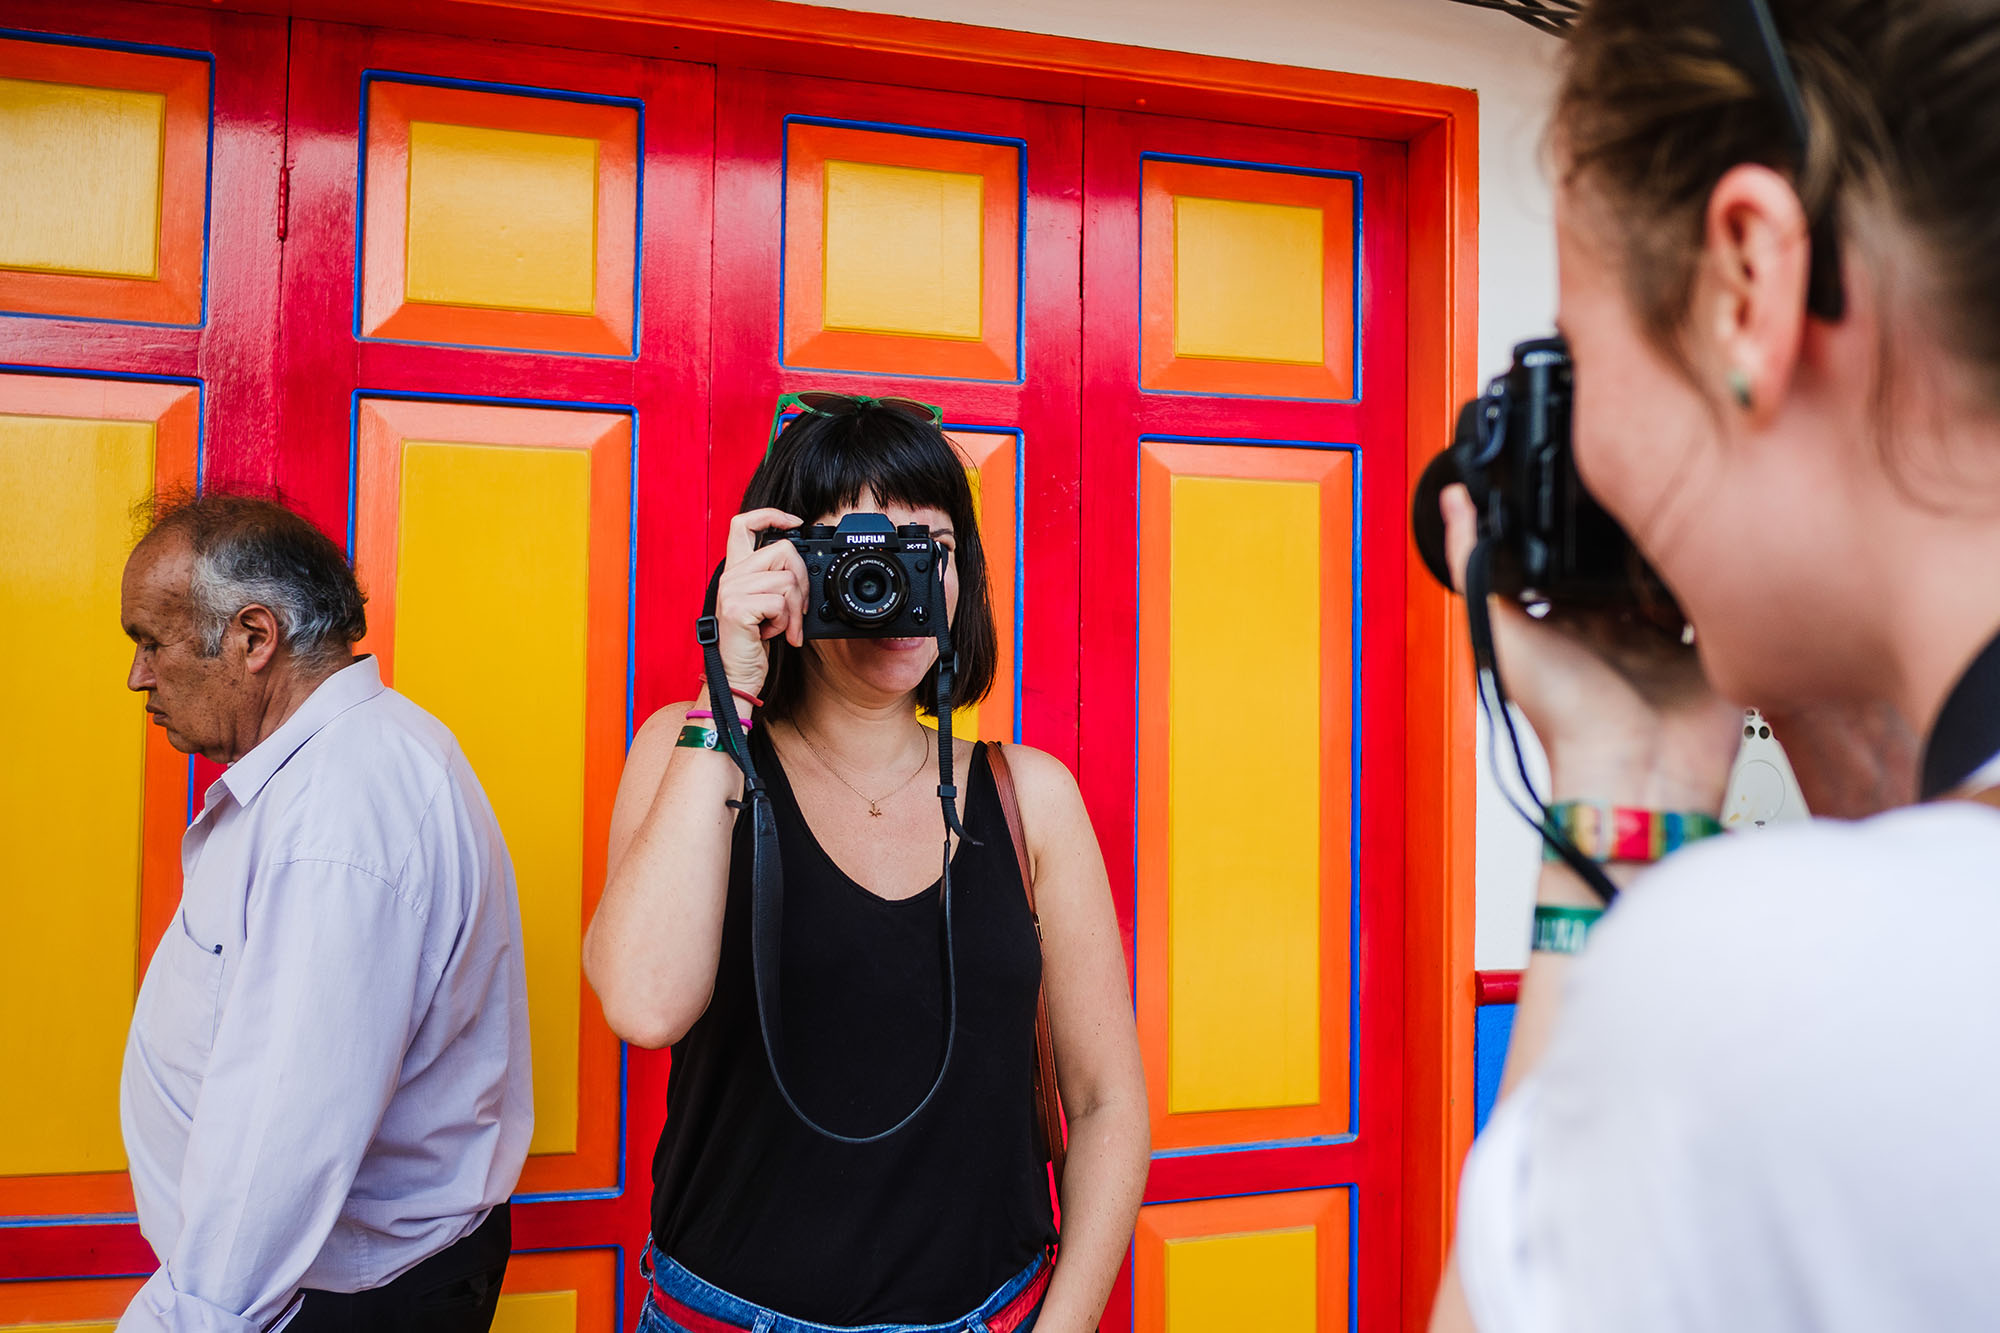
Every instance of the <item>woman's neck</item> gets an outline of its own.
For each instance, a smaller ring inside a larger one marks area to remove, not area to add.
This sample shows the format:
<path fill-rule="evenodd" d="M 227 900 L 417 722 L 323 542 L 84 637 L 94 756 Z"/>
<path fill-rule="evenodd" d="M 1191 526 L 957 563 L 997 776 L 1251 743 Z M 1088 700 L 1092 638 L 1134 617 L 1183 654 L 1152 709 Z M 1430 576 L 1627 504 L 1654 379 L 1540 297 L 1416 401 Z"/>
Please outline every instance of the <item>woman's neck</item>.
<path fill-rule="evenodd" d="M 810 672 L 798 704 L 788 721 L 818 746 L 859 770 L 906 766 L 915 746 L 924 741 L 922 725 L 916 720 L 914 699 L 909 695 L 864 699 L 840 690 Z"/>

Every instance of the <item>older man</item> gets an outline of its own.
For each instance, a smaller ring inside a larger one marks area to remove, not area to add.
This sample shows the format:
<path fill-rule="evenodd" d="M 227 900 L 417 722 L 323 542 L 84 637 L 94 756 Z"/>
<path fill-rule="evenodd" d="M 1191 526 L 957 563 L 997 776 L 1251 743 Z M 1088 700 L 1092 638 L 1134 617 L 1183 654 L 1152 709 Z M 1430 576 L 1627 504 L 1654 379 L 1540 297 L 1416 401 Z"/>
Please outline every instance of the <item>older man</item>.
<path fill-rule="evenodd" d="M 212 493 L 163 505 L 126 564 L 122 619 L 137 648 L 128 683 L 176 748 L 228 765 L 183 840 L 184 895 L 144 978 L 127 1046 L 122 1085 L 123 1126 L 142 1231 L 163 1262 L 121 1319 L 120 1330 L 487 1330 L 511 1241 L 506 1204 L 526 1155 L 533 1115 L 521 930 L 512 867 L 491 807 L 448 730 L 382 683 L 376 660 L 352 655 L 365 627 L 362 596 L 341 549 L 305 519 L 270 500 Z"/>

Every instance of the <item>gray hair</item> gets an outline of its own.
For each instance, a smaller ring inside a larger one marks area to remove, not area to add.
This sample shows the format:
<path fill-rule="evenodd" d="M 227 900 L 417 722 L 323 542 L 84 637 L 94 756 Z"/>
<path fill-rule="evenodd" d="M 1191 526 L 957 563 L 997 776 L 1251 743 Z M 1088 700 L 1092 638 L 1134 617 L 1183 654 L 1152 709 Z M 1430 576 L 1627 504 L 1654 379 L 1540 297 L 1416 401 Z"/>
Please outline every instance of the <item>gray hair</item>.
<path fill-rule="evenodd" d="M 182 535 L 192 547 L 193 566 L 188 589 L 203 656 L 218 656 L 230 621 L 247 606 L 260 605 L 269 609 L 278 623 L 279 641 L 299 664 L 309 670 L 337 664 L 366 633 L 365 601 L 345 553 L 330 537 L 278 498 L 211 490 L 203 494 L 169 494 L 150 507 L 142 546 L 168 534 Z"/>

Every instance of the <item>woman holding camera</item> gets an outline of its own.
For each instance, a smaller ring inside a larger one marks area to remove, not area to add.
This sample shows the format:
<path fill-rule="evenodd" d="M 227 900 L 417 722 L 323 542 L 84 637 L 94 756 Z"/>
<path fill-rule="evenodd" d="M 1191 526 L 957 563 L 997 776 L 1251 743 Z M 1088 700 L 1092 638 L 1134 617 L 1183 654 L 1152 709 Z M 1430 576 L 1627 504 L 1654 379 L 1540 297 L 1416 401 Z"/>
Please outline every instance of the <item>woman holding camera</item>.
<path fill-rule="evenodd" d="M 948 840 L 938 798 L 937 736 L 916 715 L 935 701 L 937 638 L 805 637 L 811 579 L 796 544 L 759 535 L 878 511 L 896 525 L 923 524 L 947 554 L 942 590 L 958 665 L 955 701 L 976 703 L 993 681 L 996 646 L 976 517 L 964 466 L 928 408 L 910 402 L 809 393 L 753 478 L 730 529 L 714 607 L 727 685 L 747 720 L 750 754 L 771 795 L 782 856 L 781 1036 L 772 1054 L 799 1109 L 845 1140 L 807 1126 L 774 1080 L 762 1037 L 752 961 L 752 821 L 730 809 L 746 782 L 712 733 L 721 724 L 708 692 L 657 712 L 635 736 L 613 814 L 607 887 L 585 940 L 585 968 L 614 1031 L 637 1046 L 674 1048 L 667 1119 L 655 1160 L 650 1293 L 640 1328 L 658 1333 L 806 1333 L 828 1325 L 1080 1333 L 1093 1328 L 1127 1246 L 1146 1172 L 1149 1128 L 1121 940 L 1097 843 L 1075 782 L 1059 760 L 1023 746 L 1008 746 L 1038 915 L 1031 917 L 987 746 L 957 741 L 952 763 L 966 838 Z M 1060 1251 L 1035 1116 L 1037 986 L 1046 997 L 1068 1129 Z M 940 932 L 942 893 L 951 894 L 951 933 Z M 952 1014 L 956 1040 L 938 1077 Z"/>
<path fill-rule="evenodd" d="M 1434 1315 L 1436 1330 L 1888 1330 L 2000 1328 L 2000 1060 L 1993 959 L 2000 932 L 2000 811 L 1988 807 L 2000 770 L 2000 0 L 1770 0 L 1771 28 L 1748 0 L 1593 0 L 1575 29 L 1554 125 L 1561 318 L 1577 367 L 1574 445 L 1580 473 L 1669 584 L 1696 631 L 1693 656 L 1626 639 L 1608 627 L 1492 606 L 1504 678 L 1548 749 L 1555 799 L 1631 809 L 1635 828 L 1663 812 L 1716 815 L 1747 704 L 1796 718 L 1899 719 L 1926 738 L 1921 783 L 1886 814 L 1708 839 L 1641 873 L 1647 851 L 1616 839 L 1594 849 L 1625 889 L 1578 954 L 1566 953 L 1597 901 L 1566 867 L 1544 868 L 1534 957 L 1522 992 L 1502 1101 L 1465 1168 L 1453 1269 Z M 1445 500 L 1456 569 L 1464 570 L 1477 520 L 1461 491 Z"/>

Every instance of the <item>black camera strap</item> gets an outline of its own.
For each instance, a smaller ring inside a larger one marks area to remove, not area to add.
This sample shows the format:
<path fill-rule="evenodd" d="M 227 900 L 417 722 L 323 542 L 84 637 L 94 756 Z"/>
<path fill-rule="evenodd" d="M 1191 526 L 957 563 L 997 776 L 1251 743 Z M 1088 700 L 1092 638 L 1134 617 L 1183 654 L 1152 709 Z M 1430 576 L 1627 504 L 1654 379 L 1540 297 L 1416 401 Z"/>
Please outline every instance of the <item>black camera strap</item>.
<path fill-rule="evenodd" d="M 939 546 L 932 567 L 933 605 L 939 607 L 937 685 L 940 795 L 946 828 L 940 888 L 945 966 L 945 1042 L 931 1087 L 910 1111 L 888 1128 L 865 1136 L 844 1135 L 823 1126 L 804 1111 L 787 1086 L 779 1064 L 783 1037 L 779 984 L 783 914 L 782 853 L 771 796 L 756 767 L 721 658 L 715 606 L 724 565 L 719 563 L 708 586 L 695 637 L 703 650 L 705 676 L 719 742 L 745 776 L 744 800 L 730 802 L 732 809 L 748 809 L 753 832 L 751 926 L 752 972 L 761 1036 L 773 1082 L 781 1098 L 801 1122 L 826 1138 L 858 1146 L 889 1138 L 916 1119 L 934 1099 L 950 1067 L 956 1040 L 956 979 L 951 872 L 951 834 L 970 842 L 957 816 L 951 733 L 951 698 L 956 666 L 943 593 L 945 550 Z"/>
<path fill-rule="evenodd" d="M 1469 557 L 1464 578 L 1470 637 L 1479 684 L 1479 701 L 1488 723 L 1490 760 L 1497 784 L 1511 807 L 1538 832 L 1546 845 L 1609 907 L 1620 892 L 1600 866 L 1585 855 L 1556 826 L 1529 773 L 1496 657 L 1490 610 L 1492 539 L 1480 540 Z M 1523 789 L 1539 814 L 1531 812 L 1509 791 L 1497 755 L 1498 737 L 1504 730 Z"/>

